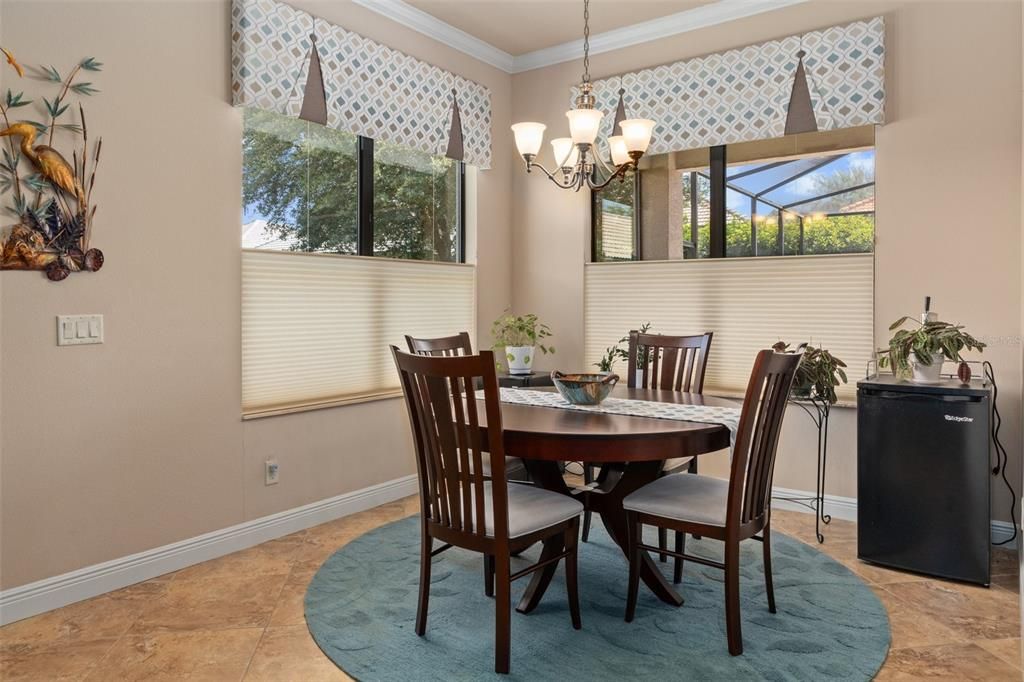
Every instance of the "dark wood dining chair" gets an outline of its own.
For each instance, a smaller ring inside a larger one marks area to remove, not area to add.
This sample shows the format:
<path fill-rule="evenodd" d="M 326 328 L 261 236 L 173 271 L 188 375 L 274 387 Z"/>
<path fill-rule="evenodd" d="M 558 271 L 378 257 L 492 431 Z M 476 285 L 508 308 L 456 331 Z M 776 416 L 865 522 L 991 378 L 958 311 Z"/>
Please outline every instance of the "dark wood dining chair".
<path fill-rule="evenodd" d="M 500 401 L 493 352 L 485 351 L 478 355 L 428 357 L 405 353 L 391 345 L 409 415 L 415 446 L 421 510 L 421 544 L 419 598 L 414 631 L 422 637 L 426 629 L 432 558 L 453 546 L 483 554 L 487 563 L 493 567 L 496 621 L 495 671 L 508 674 L 510 665 L 511 582 L 564 559 L 570 615 L 574 629 L 581 629 L 577 583 L 577 541 L 582 504 L 570 497 L 534 486 L 507 485 Z M 564 552 L 511 574 L 510 553 L 556 536 L 563 536 Z M 481 432 L 475 386 L 478 378 L 483 382 L 486 430 Z M 483 458 L 490 458 L 491 479 L 483 477 Z M 435 549 L 434 540 L 444 544 Z"/>
<path fill-rule="evenodd" d="M 417 338 L 410 335 L 404 335 L 410 353 L 427 356 L 455 357 L 473 355 L 472 344 L 469 333 L 464 331 L 454 335 L 445 337 L 429 338 Z M 516 457 L 506 456 L 505 461 L 506 479 L 520 483 L 531 483 L 529 475 L 522 460 Z M 493 564 L 485 558 L 484 567 L 485 593 L 489 596 L 493 596 L 493 589 L 494 573 Z M 488 480 L 491 476 L 490 462 L 489 458 L 485 457 L 482 463 L 484 475 Z M 512 556 L 518 556 L 519 552 L 514 552 Z"/>
<path fill-rule="evenodd" d="M 642 542 L 643 525 L 673 529 L 685 539 L 685 532 L 725 542 L 724 563 L 687 554 L 683 548 L 670 554 L 680 560 L 687 560 L 724 570 L 727 635 L 729 654 L 738 655 L 743 651 L 740 617 L 739 584 L 739 548 L 741 540 L 752 539 L 762 541 L 765 582 L 769 612 L 776 613 L 772 579 L 770 543 L 771 486 L 779 436 L 792 383 L 802 355 L 762 350 L 757 355 L 747 387 L 735 440 L 729 480 L 682 473 L 660 478 L 624 498 L 627 521 L 630 569 L 625 620 L 630 623 L 634 619 L 637 602 L 642 551 L 661 551 Z"/>
<path fill-rule="evenodd" d="M 472 344 L 468 332 L 463 331 L 456 335 L 434 338 L 416 338 L 409 335 L 405 335 L 406 342 L 410 353 L 419 355 L 451 357 L 473 355 Z M 527 483 L 531 481 L 522 459 L 515 457 L 506 457 L 506 475 L 509 480 Z M 483 463 L 485 477 L 490 477 L 490 465 L 486 457 Z"/>
<path fill-rule="evenodd" d="M 468 332 L 463 331 L 455 335 L 436 338 L 416 338 L 405 334 L 405 339 L 410 353 L 419 355 L 438 356 L 464 356 L 473 354 L 471 340 Z"/>
<path fill-rule="evenodd" d="M 633 329 L 629 334 L 627 386 L 631 388 L 646 388 L 702 394 L 713 333 L 709 331 L 702 334 L 680 336 L 642 333 Z M 693 457 L 667 461 L 662 476 L 685 471 L 697 474 L 697 459 Z M 667 562 L 667 531 L 659 529 L 660 561 Z M 591 518 L 589 510 L 584 517 L 583 540 L 588 541 Z M 585 483 L 590 484 L 594 479 L 594 465 L 585 465 Z M 677 553 L 682 545 L 682 540 L 677 534 L 675 541 Z M 676 561 L 675 575 L 681 577 L 681 563 Z M 642 366 L 643 370 L 638 377 L 638 365 Z M 677 584 L 682 578 L 676 577 Z"/>

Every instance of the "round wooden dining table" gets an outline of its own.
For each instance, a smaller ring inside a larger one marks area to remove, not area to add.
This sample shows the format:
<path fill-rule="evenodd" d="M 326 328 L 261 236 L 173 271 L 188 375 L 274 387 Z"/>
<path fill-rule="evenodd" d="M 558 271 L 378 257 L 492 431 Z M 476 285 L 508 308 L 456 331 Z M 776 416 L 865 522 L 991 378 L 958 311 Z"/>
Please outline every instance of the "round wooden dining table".
<path fill-rule="evenodd" d="M 502 403 L 501 408 L 505 455 L 521 458 L 534 484 L 549 490 L 576 497 L 590 510 L 599 515 L 609 535 L 626 555 L 627 530 L 623 500 L 628 494 L 657 479 L 667 459 L 700 455 L 729 448 L 729 429 L 719 424 L 622 415 L 508 403 Z M 674 391 L 616 387 L 610 395 L 619 398 L 682 404 L 736 407 L 738 402 L 721 398 Z M 657 567 L 650 555 L 644 554 L 640 577 L 653 593 L 667 603 L 679 606 L 684 601 Z M 572 489 L 564 480 L 560 462 L 579 461 L 601 465 L 601 471 L 595 486 L 588 490 Z M 535 572 L 516 609 L 527 614 L 538 605 L 557 568 L 557 561 Z M 565 550 L 560 535 L 548 540 L 542 548 L 540 563 L 555 557 Z M 530 390 L 555 390 L 550 387 Z M 482 409 L 479 418 L 485 419 Z"/>

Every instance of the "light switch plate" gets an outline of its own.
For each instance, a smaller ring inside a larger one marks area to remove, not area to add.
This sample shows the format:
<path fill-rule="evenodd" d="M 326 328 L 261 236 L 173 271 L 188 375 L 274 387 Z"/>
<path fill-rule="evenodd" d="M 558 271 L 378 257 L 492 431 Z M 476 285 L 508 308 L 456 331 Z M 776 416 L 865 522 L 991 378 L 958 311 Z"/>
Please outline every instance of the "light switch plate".
<path fill-rule="evenodd" d="M 103 316 L 98 314 L 89 315 L 65 315 L 57 316 L 57 346 L 92 344 L 100 344 L 104 342 Z"/>

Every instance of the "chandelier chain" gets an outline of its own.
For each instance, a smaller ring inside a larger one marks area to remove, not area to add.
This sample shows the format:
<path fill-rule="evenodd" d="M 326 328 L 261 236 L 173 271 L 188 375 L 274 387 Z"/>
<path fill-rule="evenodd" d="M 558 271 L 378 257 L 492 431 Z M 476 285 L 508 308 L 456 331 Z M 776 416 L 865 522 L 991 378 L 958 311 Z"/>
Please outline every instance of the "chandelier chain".
<path fill-rule="evenodd" d="M 590 83 L 589 64 L 589 38 L 590 34 L 589 21 L 589 0 L 584 0 L 584 65 L 583 82 Z"/>

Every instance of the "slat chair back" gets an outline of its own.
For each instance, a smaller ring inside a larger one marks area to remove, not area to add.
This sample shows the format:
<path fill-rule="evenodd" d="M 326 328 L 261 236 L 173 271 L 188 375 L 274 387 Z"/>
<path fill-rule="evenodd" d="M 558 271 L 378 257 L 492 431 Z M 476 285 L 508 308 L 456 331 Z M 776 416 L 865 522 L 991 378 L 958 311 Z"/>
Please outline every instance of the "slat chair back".
<path fill-rule="evenodd" d="M 471 341 L 468 332 L 463 331 L 456 335 L 436 338 L 417 338 L 407 335 L 405 337 L 410 353 L 420 355 L 443 356 L 464 356 L 473 354 Z"/>
<path fill-rule="evenodd" d="M 734 529 L 755 522 L 762 526 L 770 504 L 773 471 L 781 427 L 790 392 L 798 366 L 802 359 L 802 353 L 778 353 L 771 350 L 762 350 L 757 355 L 745 395 L 733 452 L 727 515 L 727 528 Z"/>
<path fill-rule="evenodd" d="M 700 335 L 674 336 L 658 334 L 648 334 L 633 330 L 629 336 L 627 385 L 631 388 L 645 388 L 703 393 L 705 375 L 713 333 L 709 332 Z M 637 381 L 637 357 L 645 358 L 641 380 Z"/>
<path fill-rule="evenodd" d="M 494 357 L 491 351 L 465 356 L 423 356 L 404 353 L 392 345 L 391 350 L 398 370 L 414 435 L 422 512 L 432 527 L 431 534 L 448 542 L 458 541 L 460 536 L 476 536 L 479 542 L 486 537 L 486 517 L 493 518 L 495 541 L 508 543 L 508 514 L 505 465 L 499 396 Z M 480 423 L 474 385 L 479 378 L 484 390 L 488 443 L 481 442 Z M 482 464 L 482 457 L 490 457 L 491 510 L 485 510 L 485 480 Z"/>

